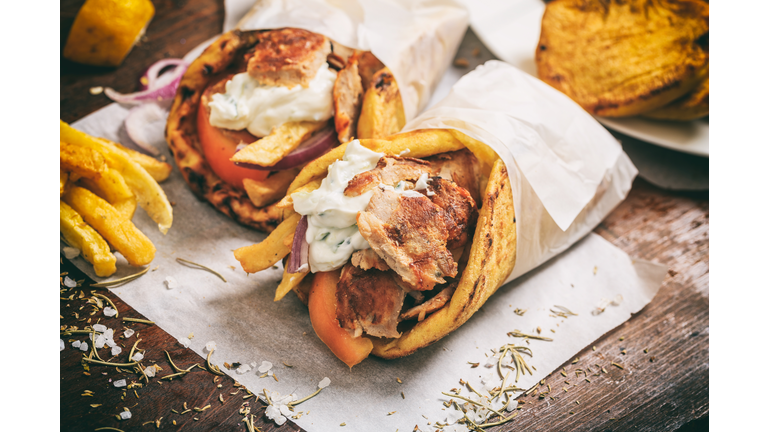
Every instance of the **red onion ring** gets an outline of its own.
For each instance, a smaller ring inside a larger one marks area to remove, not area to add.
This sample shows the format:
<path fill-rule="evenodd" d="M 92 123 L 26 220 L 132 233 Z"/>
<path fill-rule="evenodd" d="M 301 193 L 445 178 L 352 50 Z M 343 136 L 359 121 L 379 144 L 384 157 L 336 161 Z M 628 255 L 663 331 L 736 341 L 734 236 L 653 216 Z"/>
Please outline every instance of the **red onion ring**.
<path fill-rule="evenodd" d="M 105 88 L 104 92 L 106 96 L 116 102 L 126 104 L 137 104 L 152 101 L 161 101 L 175 97 L 177 87 L 182 77 L 188 66 L 187 64 L 180 64 L 171 72 L 161 75 L 154 83 L 155 87 L 150 87 L 143 91 L 127 94 L 122 94 L 111 88 Z"/>
<path fill-rule="evenodd" d="M 290 257 L 288 261 L 286 269 L 287 273 L 305 273 L 309 271 L 308 260 L 308 253 L 309 245 L 306 239 L 306 233 L 308 226 L 307 216 L 303 215 L 298 224 L 294 235 Z"/>
<path fill-rule="evenodd" d="M 171 58 L 167 58 L 156 62 L 150 66 L 149 66 L 140 79 L 140 89 L 144 90 L 157 87 L 156 83 L 161 75 L 160 73 L 165 67 L 173 66 L 186 65 L 185 61 L 181 59 Z M 169 75 L 167 71 L 163 76 Z M 162 83 L 158 84 L 162 86 Z"/>
<path fill-rule="evenodd" d="M 338 145 L 337 135 L 334 127 L 328 126 L 317 133 L 302 143 L 298 147 L 274 165 L 267 167 L 253 164 L 237 162 L 235 164 L 242 167 L 258 170 L 267 171 L 278 171 L 293 168 L 304 164 L 326 153 Z"/>
<path fill-rule="evenodd" d="M 152 139 L 152 132 L 155 132 L 154 136 L 160 140 L 153 140 L 162 142 L 164 128 L 168 113 L 166 109 L 155 103 L 150 102 L 132 108 L 124 122 L 125 128 L 131 140 L 141 149 L 154 156 L 159 155 L 159 150 L 151 143 Z M 152 122 L 159 126 L 159 128 L 152 129 Z"/>

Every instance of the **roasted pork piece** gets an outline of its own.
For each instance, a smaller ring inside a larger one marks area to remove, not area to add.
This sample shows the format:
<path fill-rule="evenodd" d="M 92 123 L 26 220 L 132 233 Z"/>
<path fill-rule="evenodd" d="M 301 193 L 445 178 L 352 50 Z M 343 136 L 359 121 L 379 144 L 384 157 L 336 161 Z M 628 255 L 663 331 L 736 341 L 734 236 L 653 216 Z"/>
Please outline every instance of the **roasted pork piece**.
<path fill-rule="evenodd" d="M 382 184 L 392 186 L 404 180 L 409 180 L 415 182 L 421 175 L 425 173 L 429 174 L 431 167 L 429 163 L 420 159 L 384 156 L 379 161 L 375 168 L 357 175 L 350 181 L 344 192 L 346 196 L 358 196 Z"/>
<path fill-rule="evenodd" d="M 258 43 L 253 49 L 248 61 L 247 70 L 251 76 L 264 85 L 283 86 L 290 88 L 300 85 L 307 87 L 309 83 L 315 76 L 320 67 L 326 60 L 331 51 L 330 41 L 327 37 L 301 29 L 291 28 L 267 31 L 260 34 Z"/>
<path fill-rule="evenodd" d="M 457 267 L 446 245 L 449 235 L 446 213 L 424 196 L 404 196 L 390 190 L 383 190 L 376 188 L 366 211 L 359 213 L 357 218 L 358 226 L 361 234 L 368 242 L 373 250 L 408 284 L 416 290 L 430 290 L 437 284 L 445 283 L 444 277 L 454 277 L 457 272 Z"/>
<path fill-rule="evenodd" d="M 433 156 L 426 159 L 431 165 L 431 173 L 430 177 L 435 176 L 451 180 L 461 187 L 468 191 L 476 203 L 481 203 L 480 194 L 480 186 L 481 173 L 479 168 L 479 164 L 475 156 L 468 149 L 464 149 L 457 151 L 444 153 Z"/>
<path fill-rule="evenodd" d="M 341 327 L 350 331 L 359 336 L 363 331 L 371 336 L 395 338 L 401 336 L 397 331 L 398 317 L 403 305 L 405 291 L 398 286 L 392 278 L 398 276 L 392 272 L 384 272 L 373 269 L 364 271 L 348 263 L 342 270 L 336 293 L 337 303 L 337 318 Z"/>
<path fill-rule="evenodd" d="M 419 322 L 423 320 L 428 313 L 432 313 L 442 308 L 450 299 L 459 283 L 457 282 L 453 282 L 443 289 L 435 296 L 425 302 L 411 308 L 407 311 L 403 312 L 400 316 L 401 321 L 417 318 Z"/>

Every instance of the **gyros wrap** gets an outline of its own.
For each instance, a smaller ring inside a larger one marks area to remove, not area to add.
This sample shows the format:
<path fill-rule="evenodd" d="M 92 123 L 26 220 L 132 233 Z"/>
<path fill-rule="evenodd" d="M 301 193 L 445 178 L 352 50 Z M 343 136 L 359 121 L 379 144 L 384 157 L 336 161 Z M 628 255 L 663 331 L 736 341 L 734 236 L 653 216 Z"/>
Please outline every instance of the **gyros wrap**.
<path fill-rule="evenodd" d="M 562 94 L 502 62 L 490 62 L 460 80 L 445 100 L 405 126 L 409 131 L 385 139 L 352 141 L 307 165 L 290 186 L 288 194 L 278 205 L 286 211 L 286 219 L 264 242 L 236 250 L 235 255 L 248 273 L 263 270 L 286 257 L 284 278 L 277 289 L 276 301 L 292 290 L 307 304 L 316 333 L 342 361 L 352 366 L 371 353 L 382 358 L 399 358 L 440 339 L 468 320 L 502 284 L 528 271 L 571 245 L 591 230 L 625 197 L 637 172 L 616 141 L 584 111 Z M 339 179 L 343 180 L 344 204 L 367 191 L 370 201 L 359 206 L 354 227 L 365 242 L 351 234 L 348 241 L 335 243 L 339 251 L 351 244 L 351 258 L 331 261 L 323 259 L 337 253 L 318 243 L 335 234 L 322 219 L 334 214 L 332 195 L 323 195 L 317 206 L 311 194 L 329 189 Z M 353 166 L 359 154 L 379 161 L 349 174 L 334 165 Z M 478 199 L 471 198 L 470 170 L 459 166 L 469 160 L 478 173 Z M 468 233 L 463 249 L 454 249 L 464 238 L 457 231 Z M 324 251 L 322 256 L 312 255 L 314 245 Z M 477 209 L 476 221 L 466 209 Z"/>
<path fill-rule="evenodd" d="M 424 107 L 456 51 L 467 24 L 467 12 L 451 0 L 400 3 L 382 0 L 360 0 L 341 4 L 319 0 L 304 2 L 264 0 L 256 3 L 234 30 L 226 33 L 208 47 L 190 66 L 182 78 L 168 118 L 166 138 L 183 176 L 194 192 L 207 200 L 218 210 L 245 225 L 271 232 L 281 219 L 281 213 L 273 204 L 286 194 L 289 183 L 306 163 L 337 145 L 353 138 L 378 138 L 397 132 Z"/>

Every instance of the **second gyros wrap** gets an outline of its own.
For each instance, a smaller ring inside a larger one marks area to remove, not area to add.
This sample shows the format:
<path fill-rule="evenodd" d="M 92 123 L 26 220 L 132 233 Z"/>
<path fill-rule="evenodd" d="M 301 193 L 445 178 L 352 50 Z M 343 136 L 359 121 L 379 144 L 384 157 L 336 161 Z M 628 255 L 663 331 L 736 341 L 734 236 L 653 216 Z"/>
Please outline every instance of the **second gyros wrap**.
<path fill-rule="evenodd" d="M 265 231 L 273 230 L 282 217 L 274 205 L 285 193 L 290 182 L 305 164 L 334 147 L 353 138 L 379 138 L 397 132 L 424 107 L 456 51 L 467 25 L 467 12 L 451 0 L 403 2 L 391 0 L 360 0 L 342 3 L 318 0 L 300 2 L 264 0 L 256 3 L 233 30 L 219 37 L 189 66 L 180 83 L 167 121 L 166 138 L 184 178 L 196 194 L 206 199 L 218 210 L 245 225 Z"/>
<path fill-rule="evenodd" d="M 566 96 L 504 63 L 490 62 L 460 80 L 445 100 L 405 126 L 409 131 L 384 139 L 351 141 L 307 165 L 290 186 L 288 194 L 278 205 L 286 211 L 286 219 L 264 242 L 234 251 L 247 273 L 263 270 L 286 257 L 284 277 L 277 290 L 276 301 L 292 290 L 308 305 L 312 324 L 319 337 L 343 361 L 352 367 L 370 354 L 385 358 L 401 357 L 440 339 L 468 320 L 502 284 L 536 267 L 584 236 L 625 197 L 637 172 L 612 136 Z"/>

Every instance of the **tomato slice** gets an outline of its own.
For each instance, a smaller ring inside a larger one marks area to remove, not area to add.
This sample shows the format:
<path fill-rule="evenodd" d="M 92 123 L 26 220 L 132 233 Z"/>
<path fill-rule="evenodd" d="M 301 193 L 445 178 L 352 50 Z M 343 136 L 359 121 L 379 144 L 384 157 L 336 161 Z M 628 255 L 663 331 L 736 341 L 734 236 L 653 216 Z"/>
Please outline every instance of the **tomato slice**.
<path fill-rule="evenodd" d="M 212 126 L 209 121 L 210 112 L 208 105 L 212 94 L 220 92 L 226 80 L 211 86 L 202 95 L 198 111 L 197 120 L 198 137 L 199 137 L 204 155 L 214 173 L 227 183 L 243 190 L 243 180 L 247 178 L 258 181 L 266 179 L 269 172 L 240 167 L 229 160 L 234 154 L 238 145 L 242 142 L 249 144 L 259 139 L 245 130 L 241 131 L 232 131 Z"/>
<path fill-rule="evenodd" d="M 341 328 L 336 317 L 337 302 L 336 297 L 336 288 L 340 277 L 341 269 L 333 271 L 315 273 L 309 295 L 308 304 L 311 323 L 317 335 L 331 350 L 336 356 L 351 368 L 369 356 L 373 348 L 373 344 L 370 339 L 363 337 L 353 338 L 345 329 Z"/>

